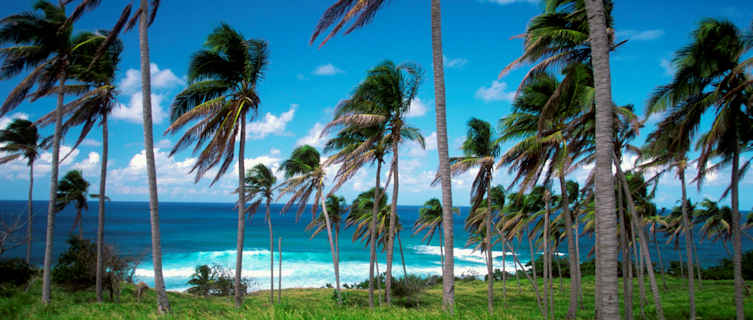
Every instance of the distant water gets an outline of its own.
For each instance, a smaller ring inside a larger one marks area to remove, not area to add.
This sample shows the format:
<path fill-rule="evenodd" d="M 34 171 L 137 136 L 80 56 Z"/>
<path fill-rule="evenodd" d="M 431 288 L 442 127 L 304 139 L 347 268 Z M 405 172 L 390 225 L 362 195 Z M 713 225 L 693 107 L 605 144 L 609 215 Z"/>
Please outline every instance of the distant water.
<path fill-rule="evenodd" d="M 162 202 L 160 206 L 160 222 L 163 259 L 163 272 L 168 290 L 184 290 L 195 266 L 202 264 L 220 264 L 234 270 L 236 251 L 236 230 L 237 212 L 230 203 L 188 203 Z M 311 219 L 310 209 L 303 213 L 299 222 L 295 222 L 294 210 L 280 216 L 281 205 L 272 205 L 275 251 L 275 277 L 277 277 L 277 249 L 278 237 L 283 237 L 283 287 L 320 287 L 334 282 L 331 256 L 325 230 L 312 240 L 304 229 Z M 122 255 L 144 256 L 136 271 L 137 279 L 152 285 L 153 272 L 148 202 L 108 202 L 105 229 L 105 242 L 114 245 Z M 422 242 L 423 234 L 412 235 L 412 227 L 418 216 L 418 206 L 398 206 L 399 222 L 403 227 L 400 234 L 408 273 L 426 275 L 441 274 L 439 231 L 430 244 Z M 243 260 L 243 276 L 252 279 L 252 289 L 269 288 L 269 242 L 268 229 L 263 220 L 264 210 L 262 206 L 246 227 Z M 342 283 L 355 283 L 368 278 L 369 251 L 364 242 L 352 242 L 353 229 L 345 229 L 340 232 L 340 270 Z M 486 271 L 482 254 L 465 246 L 469 235 L 464 229 L 464 221 L 469 209 L 465 206 L 455 218 L 455 275 L 468 274 L 484 275 Z M 33 205 L 34 212 L 32 262 L 40 266 L 43 262 L 47 201 L 35 201 Z M 71 233 L 75 212 L 71 207 L 56 216 L 54 251 L 55 258 L 68 247 L 65 241 Z M 697 245 L 702 265 L 713 265 L 728 255 L 720 244 L 705 241 Z M 95 240 L 98 202 L 90 202 L 83 220 L 84 238 Z M 26 212 L 26 201 L 0 201 L 0 216 Z M 665 261 L 678 260 L 680 251 L 675 251 L 672 246 L 664 245 L 660 235 L 660 247 Z M 403 273 L 398 245 L 396 240 L 393 274 L 400 277 Z M 592 236 L 580 237 L 581 255 L 585 257 L 592 248 Z M 524 264 L 531 260 L 527 243 L 523 243 L 521 248 L 516 248 L 519 260 Z M 494 252 L 495 268 L 502 269 L 502 249 L 499 244 Z M 4 255 L 25 257 L 25 247 L 20 247 Z M 508 251 L 504 268 L 513 271 L 515 263 Z M 379 271 L 384 273 L 385 253 L 379 251 Z M 744 237 L 744 249 L 753 248 L 753 243 Z M 561 250 L 566 250 L 566 241 L 562 241 Z"/>

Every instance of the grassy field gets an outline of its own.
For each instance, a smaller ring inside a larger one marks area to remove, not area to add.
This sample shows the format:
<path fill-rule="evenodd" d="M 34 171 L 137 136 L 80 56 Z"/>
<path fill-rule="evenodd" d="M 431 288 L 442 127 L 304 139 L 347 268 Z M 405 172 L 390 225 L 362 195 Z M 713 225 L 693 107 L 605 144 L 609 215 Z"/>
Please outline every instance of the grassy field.
<path fill-rule="evenodd" d="M 0 297 L 0 319 L 151 319 L 155 318 L 178 319 L 407 319 L 440 319 L 449 318 L 472 319 L 487 319 L 486 306 L 486 284 L 481 281 L 456 281 L 456 312 L 454 316 L 448 316 L 441 311 L 441 284 L 427 290 L 416 298 L 397 299 L 396 306 L 378 308 L 372 312 L 367 306 L 367 292 L 362 290 L 347 290 L 345 303 L 339 307 L 333 299 L 333 289 L 284 289 L 282 303 L 273 305 L 268 302 L 268 291 L 255 292 L 247 297 L 241 310 L 235 310 L 230 297 L 215 297 L 203 298 L 181 293 L 168 293 L 173 313 L 160 318 L 156 313 L 156 302 L 154 292 L 150 291 L 140 302 L 135 301 L 133 285 L 124 285 L 120 303 L 108 302 L 97 305 L 93 291 L 70 293 L 54 287 L 52 303 L 45 307 L 40 302 L 41 287 L 39 279 L 35 279 L 28 292 L 19 291 L 9 297 Z M 520 292 L 515 280 L 507 281 L 507 298 L 503 299 L 502 282 L 495 283 L 495 314 L 492 319 L 537 319 L 542 318 L 535 301 L 535 296 L 527 281 L 522 278 Z M 701 289 L 696 291 L 697 313 L 700 319 L 731 319 L 735 316 L 732 281 L 704 281 Z M 666 319 L 687 319 L 687 292 L 685 280 L 667 278 L 668 288 L 662 296 Z M 579 319 L 593 319 L 593 277 L 585 277 L 584 282 L 585 304 L 578 314 Z M 564 280 L 564 290 L 559 291 L 559 282 L 556 278 L 554 282 L 556 319 L 563 319 L 566 313 L 568 280 Z M 650 293 L 645 310 L 648 319 L 654 319 L 654 310 Z M 640 319 L 638 287 L 636 282 L 634 312 L 636 319 Z M 746 300 L 746 316 L 753 319 L 753 300 Z"/>

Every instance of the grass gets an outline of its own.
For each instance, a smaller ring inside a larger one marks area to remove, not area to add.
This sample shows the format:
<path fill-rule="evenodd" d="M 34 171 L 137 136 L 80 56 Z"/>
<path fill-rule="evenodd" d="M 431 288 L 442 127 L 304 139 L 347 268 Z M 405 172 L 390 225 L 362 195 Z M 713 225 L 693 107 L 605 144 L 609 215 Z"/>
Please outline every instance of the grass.
<path fill-rule="evenodd" d="M 247 296 L 241 309 L 235 309 L 231 297 L 214 297 L 204 298 L 181 293 L 168 293 L 172 311 L 168 316 L 157 316 L 155 294 L 151 289 L 140 302 L 135 299 L 133 285 L 124 285 L 120 303 L 107 302 L 100 304 L 96 303 L 93 290 L 77 292 L 68 292 L 53 286 L 52 301 L 47 307 L 40 303 L 41 284 L 39 279 L 34 279 L 27 293 L 20 290 L 7 297 L 0 297 L 0 319 L 186 319 L 424 319 L 487 319 L 486 306 L 486 284 L 480 280 L 456 282 L 456 311 L 454 316 L 449 316 L 441 311 L 441 284 L 430 288 L 416 297 L 396 299 L 394 307 L 380 307 L 373 311 L 368 309 L 367 290 L 346 290 L 344 305 L 338 306 L 333 299 L 333 289 L 284 289 L 282 303 L 270 305 L 268 291 L 255 292 Z M 542 317 L 537 306 L 533 290 L 525 279 L 521 279 L 521 290 L 514 279 L 507 282 L 507 298 L 503 299 L 502 282 L 495 282 L 495 319 L 538 319 Z M 699 319 L 734 319 L 733 282 L 726 281 L 703 281 L 703 286 L 696 291 L 697 314 Z M 668 277 L 668 289 L 662 293 L 663 306 L 666 319 L 687 319 L 687 288 L 685 280 Z M 586 277 L 583 282 L 585 299 L 583 307 L 578 313 L 578 319 L 593 319 L 593 277 Z M 566 316 L 568 298 L 566 278 L 563 290 L 559 290 L 559 282 L 556 278 L 553 283 L 555 295 L 555 319 L 562 319 Z M 653 301 L 647 284 L 647 300 L 645 311 L 648 319 L 654 319 Z M 640 320 L 640 300 L 636 281 L 634 304 L 634 316 Z M 753 301 L 746 297 L 746 316 L 753 320 Z"/>

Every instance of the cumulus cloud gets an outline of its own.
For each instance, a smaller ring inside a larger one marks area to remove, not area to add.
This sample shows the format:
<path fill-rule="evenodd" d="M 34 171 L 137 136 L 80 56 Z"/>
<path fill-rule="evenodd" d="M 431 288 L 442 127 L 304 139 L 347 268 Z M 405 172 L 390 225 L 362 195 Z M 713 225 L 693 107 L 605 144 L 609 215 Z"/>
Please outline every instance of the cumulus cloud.
<path fill-rule="evenodd" d="M 450 58 L 446 56 L 443 56 L 443 61 L 445 68 L 450 69 L 460 69 L 466 65 L 469 61 L 467 59 L 463 58 Z"/>
<path fill-rule="evenodd" d="M 147 194 L 146 163 L 146 154 L 143 148 L 140 152 L 132 156 L 126 167 L 114 169 L 110 171 L 108 181 L 108 186 L 115 194 Z M 155 159 L 158 187 L 159 192 L 167 192 L 172 193 L 171 185 L 192 185 L 193 181 L 194 175 L 189 173 L 196 159 L 191 157 L 187 158 L 182 161 L 177 161 L 174 157 L 169 157 L 169 153 L 158 148 L 155 148 Z"/>
<path fill-rule="evenodd" d="M 622 39 L 627 39 L 637 41 L 643 41 L 654 40 L 659 38 L 663 36 L 664 31 L 660 29 L 652 29 L 650 30 L 625 30 L 616 32 L 617 38 Z"/>
<path fill-rule="evenodd" d="M 408 112 L 404 115 L 409 118 L 414 117 L 419 117 L 425 115 L 428 109 L 426 105 L 421 99 L 417 97 L 411 103 L 409 107 Z"/>
<path fill-rule="evenodd" d="M 296 144 L 297 146 L 304 145 L 309 145 L 318 148 L 322 148 L 325 143 L 325 138 L 321 137 L 321 133 L 325 126 L 323 123 L 318 122 L 308 131 L 307 135 L 297 140 Z"/>
<path fill-rule="evenodd" d="M 486 102 L 501 101 L 505 101 L 512 102 L 515 96 L 515 92 L 509 91 L 511 92 L 506 91 L 507 89 L 507 83 L 494 80 L 490 86 L 486 87 L 482 86 L 476 92 L 475 97 L 482 100 Z"/>
<path fill-rule="evenodd" d="M 111 118 L 123 120 L 139 124 L 142 124 L 142 112 L 143 106 L 142 99 L 143 95 L 140 91 L 131 95 L 128 104 L 124 104 L 118 103 L 113 109 Z M 162 105 L 165 96 L 153 93 L 151 96 L 152 108 L 152 113 L 153 123 L 157 124 L 162 122 L 168 116 Z"/>
<path fill-rule="evenodd" d="M 177 76 L 169 69 L 161 69 L 154 63 L 150 64 L 151 81 L 152 89 L 162 89 L 173 88 L 185 84 L 185 81 Z M 119 82 L 118 89 L 127 94 L 131 94 L 141 89 L 141 74 L 140 70 L 134 69 L 128 69 L 126 72 L 126 76 Z"/>
<path fill-rule="evenodd" d="M 87 157 L 87 158 L 73 165 L 74 168 L 81 170 L 84 172 L 88 172 L 96 168 L 100 161 L 100 157 L 99 153 L 95 152 L 90 152 Z"/>
<path fill-rule="evenodd" d="M 289 110 L 277 116 L 267 112 L 262 119 L 249 123 L 248 128 L 248 137 L 251 139 L 261 139 L 269 135 L 281 135 L 285 133 L 286 126 L 293 118 L 298 105 L 296 104 L 292 104 Z"/>
<path fill-rule="evenodd" d="M 312 72 L 314 75 L 323 76 L 330 76 L 334 75 L 345 72 L 330 63 L 328 64 L 319 66 Z"/>

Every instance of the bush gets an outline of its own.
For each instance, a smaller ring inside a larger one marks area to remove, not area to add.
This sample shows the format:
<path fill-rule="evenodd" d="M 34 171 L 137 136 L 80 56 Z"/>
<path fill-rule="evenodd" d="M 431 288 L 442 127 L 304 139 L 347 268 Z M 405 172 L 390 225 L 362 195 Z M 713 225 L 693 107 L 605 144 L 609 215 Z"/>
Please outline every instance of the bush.
<path fill-rule="evenodd" d="M 52 269 L 52 280 L 57 284 L 74 291 L 87 289 L 95 285 L 96 281 L 96 244 L 89 240 L 81 239 L 76 237 L 72 237 L 68 239 L 69 248 L 59 256 L 57 265 Z M 114 248 L 106 245 L 103 251 L 104 268 L 106 272 L 103 284 L 106 288 L 113 286 L 117 287 L 118 283 L 123 280 L 130 280 L 137 262 L 136 258 L 121 257 L 117 255 Z"/>
<path fill-rule="evenodd" d="M 205 265 L 197 266 L 194 273 L 188 283 L 193 286 L 186 291 L 189 293 L 204 296 L 229 296 L 234 294 L 234 276 L 230 270 L 217 263 L 212 265 Z M 250 279 L 245 278 L 241 280 L 241 291 L 245 293 L 250 284 Z"/>
<path fill-rule="evenodd" d="M 20 286 L 26 284 L 31 278 L 34 275 L 35 271 L 31 266 L 22 259 L 18 258 L 13 258 L 11 259 L 6 259 L 0 260 L 0 285 L 5 285 Z"/>
<path fill-rule="evenodd" d="M 730 280 L 734 279 L 733 266 L 732 260 L 724 258 L 719 265 L 703 269 L 702 276 L 704 279 L 715 280 Z M 745 252 L 742 256 L 742 273 L 744 280 L 753 280 L 753 250 Z M 674 261 L 672 262 L 678 264 L 677 268 L 679 269 L 679 262 Z"/>

